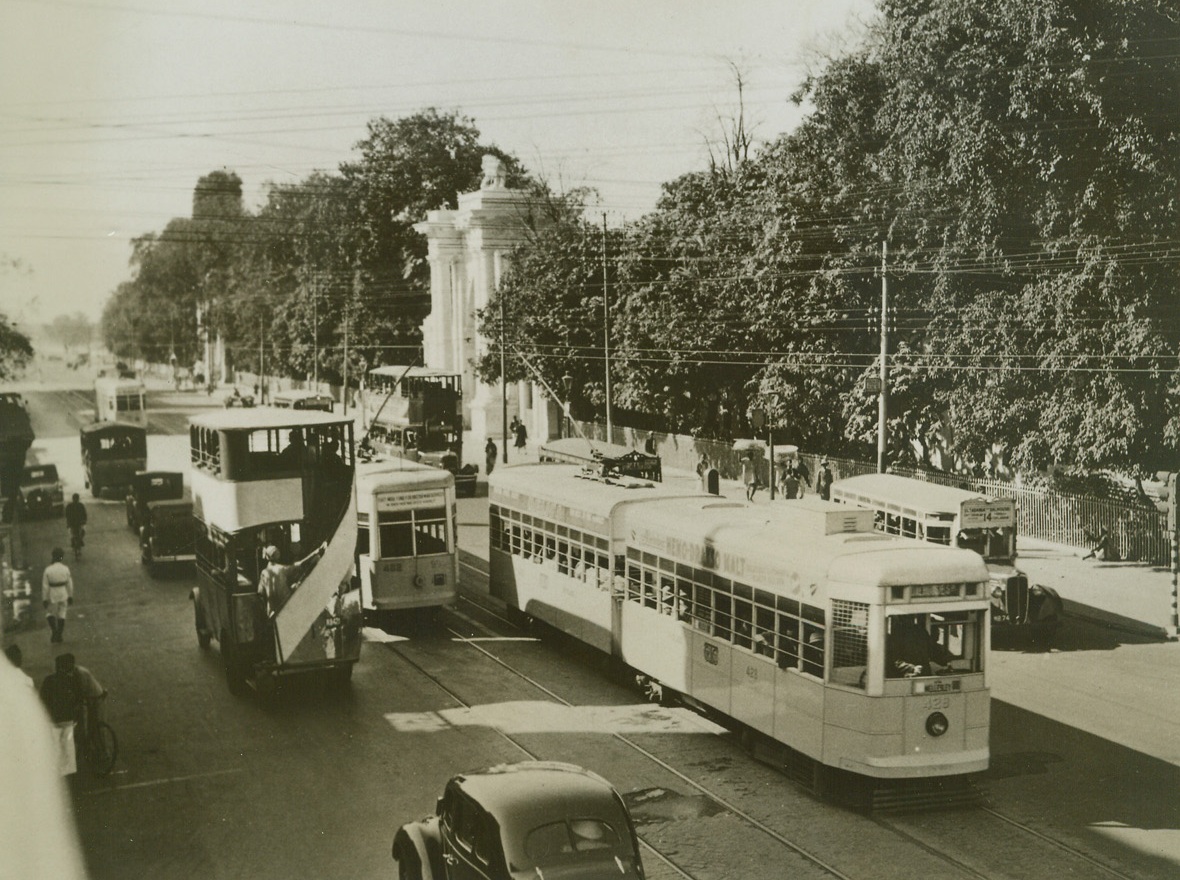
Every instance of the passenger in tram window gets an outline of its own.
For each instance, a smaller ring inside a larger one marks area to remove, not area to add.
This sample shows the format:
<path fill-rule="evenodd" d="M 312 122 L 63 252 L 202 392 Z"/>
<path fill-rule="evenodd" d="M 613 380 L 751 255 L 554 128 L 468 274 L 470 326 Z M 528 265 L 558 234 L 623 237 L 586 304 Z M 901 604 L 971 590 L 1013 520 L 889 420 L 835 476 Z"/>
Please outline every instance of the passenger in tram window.
<path fill-rule="evenodd" d="M 888 678 L 910 677 L 940 674 L 949 670 L 950 653 L 928 632 L 922 615 L 906 615 L 889 618 L 889 628 L 886 641 L 886 674 Z"/>
<path fill-rule="evenodd" d="M 809 624 L 804 624 L 804 630 L 806 634 L 802 647 L 802 671 L 819 677 L 823 677 L 824 659 L 824 630 Z"/>
<path fill-rule="evenodd" d="M 761 629 L 757 629 L 752 638 L 752 646 L 755 653 L 762 656 L 773 657 L 775 652 L 772 644 L 773 636 L 773 632 Z"/>
<path fill-rule="evenodd" d="M 279 453 L 279 461 L 283 470 L 299 470 L 302 466 L 304 455 L 304 440 L 301 429 L 294 429 L 289 433 L 288 445 Z"/>
<path fill-rule="evenodd" d="M 675 607 L 675 594 L 672 579 L 661 576 L 660 581 L 660 610 L 662 614 L 673 615 Z"/>

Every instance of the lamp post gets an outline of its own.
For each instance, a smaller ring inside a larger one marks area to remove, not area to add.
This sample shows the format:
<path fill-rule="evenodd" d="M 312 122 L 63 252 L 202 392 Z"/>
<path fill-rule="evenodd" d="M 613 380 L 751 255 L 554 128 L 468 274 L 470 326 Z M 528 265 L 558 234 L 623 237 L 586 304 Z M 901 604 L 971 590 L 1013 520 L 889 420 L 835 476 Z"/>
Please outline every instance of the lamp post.
<path fill-rule="evenodd" d="M 561 378 L 564 390 L 563 408 L 564 412 L 564 435 L 567 439 L 570 435 L 570 394 L 573 378 L 570 374 L 566 373 Z"/>

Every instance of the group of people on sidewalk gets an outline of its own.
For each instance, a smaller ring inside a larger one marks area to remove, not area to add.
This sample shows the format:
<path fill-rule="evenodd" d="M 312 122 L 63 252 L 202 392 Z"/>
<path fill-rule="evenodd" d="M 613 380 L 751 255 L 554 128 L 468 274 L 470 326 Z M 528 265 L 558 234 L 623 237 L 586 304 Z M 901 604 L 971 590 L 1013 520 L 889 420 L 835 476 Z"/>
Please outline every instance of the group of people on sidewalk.
<path fill-rule="evenodd" d="M 810 470 L 802 458 L 777 460 L 772 470 L 772 478 L 775 486 L 783 498 L 788 500 L 801 498 L 806 490 L 812 487 Z M 752 501 L 759 489 L 765 488 L 759 477 L 758 463 L 759 451 L 751 449 L 743 452 L 741 459 L 742 481 L 746 488 L 747 500 Z M 834 478 L 828 459 L 824 457 L 820 463 L 820 469 L 815 479 L 814 490 L 823 500 L 830 500 L 831 488 Z M 709 466 L 707 458 L 702 454 L 697 473 L 702 475 Z"/>

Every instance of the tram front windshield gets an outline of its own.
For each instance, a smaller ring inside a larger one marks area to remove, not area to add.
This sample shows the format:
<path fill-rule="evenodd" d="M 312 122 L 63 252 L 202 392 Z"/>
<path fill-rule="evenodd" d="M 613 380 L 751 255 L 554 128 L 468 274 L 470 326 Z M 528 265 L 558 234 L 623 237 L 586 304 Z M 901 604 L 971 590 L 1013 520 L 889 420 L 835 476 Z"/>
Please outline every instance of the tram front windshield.
<path fill-rule="evenodd" d="M 986 528 L 982 527 L 964 529 L 959 532 L 957 538 L 957 546 L 980 554 L 988 562 L 1011 562 L 1015 556 L 1015 528 L 1011 526 Z"/>
<path fill-rule="evenodd" d="M 982 611 L 949 611 L 948 612 L 892 615 L 886 620 L 886 678 L 905 678 L 978 672 L 982 669 Z"/>

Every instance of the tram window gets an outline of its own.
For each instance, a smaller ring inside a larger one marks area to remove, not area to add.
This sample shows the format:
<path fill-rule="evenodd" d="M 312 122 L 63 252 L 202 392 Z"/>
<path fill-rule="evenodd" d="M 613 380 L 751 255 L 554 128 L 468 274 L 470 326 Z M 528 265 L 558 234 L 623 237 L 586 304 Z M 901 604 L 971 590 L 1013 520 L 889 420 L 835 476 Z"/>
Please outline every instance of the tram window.
<path fill-rule="evenodd" d="M 661 613 L 668 615 L 673 615 L 675 610 L 676 594 L 674 584 L 674 580 L 671 576 L 661 574 L 659 581 L 660 589 L 659 600 Z"/>
<path fill-rule="evenodd" d="M 785 614 L 790 615 L 796 618 L 800 616 L 800 603 L 796 600 L 790 599 L 785 597 L 779 596 L 776 603 L 778 611 Z"/>
<path fill-rule="evenodd" d="M 367 514 L 358 514 L 357 544 L 356 555 L 369 555 L 370 551 L 370 543 L 369 520 Z"/>
<path fill-rule="evenodd" d="M 447 549 L 446 530 L 445 521 L 415 522 L 415 552 L 419 555 L 446 553 Z"/>
<path fill-rule="evenodd" d="M 803 638 L 801 644 L 802 671 L 818 677 L 823 677 L 824 647 L 824 627 L 804 622 L 803 629 Z"/>
<path fill-rule="evenodd" d="M 731 596 L 714 591 L 714 598 L 715 603 L 714 608 L 715 612 L 714 616 L 713 635 L 727 641 L 732 639 L 732 600 Z"/>
<path fill-rule="evenodd" d="M 886 533 L 896 535 L 901 533 L 901 516 L 894 514 L 886 514 L 886 518 L 885 529 Z"/>
<path fill-rule="evenodd" d="M 522 536 L 520 526 L 512 526 L 510 538 L 510 552 L 514 555 L 521 555 L 522 551 Z"/>
<path fill-rule="evenodd" d="M 797 617 L 779 614 L 778 619 L 778 649 L 777 662 L 779 667 L 785 669 L 794 669 L 798 667 L 799 647 L 800 623 Z"/>
<path fill-rule="evenodd" d="M 983 555 L 985 551 L 986 541 L 986 537 L 981 529 L 966 529 L 959 532 L 957 538 L 957 546 Z"/>
<path fill-rule="evenodd" d="M 561 574 L 570 574 L 570 552 L 568 540 L 559 540 L 557 544 L 557 553 L 558 569 Z"/>
<path fill-rule="evenodd" d="M 643 592 L 644 600 L 643 604 L 648 608 L 657 608 L 657 598 L 655 582 L 655 573 L 649 569 L 643 570 Z"/>
<path fill-rule="evenodd" d="M 697 582 L 694 586 L 694 627 L 707 633 L 711 630 L 712 600 L 710 588 Z"/>
<path fill-rule="evenodd" d="M 736 644 L 747 649 L 752 647 L 753 623 L 751 602 L 737 599 L 734 603 L 734 639 Z M 735 584 L 735 592 L 742 585 Z M 748 586 L 744 590 L 749 591 Z"/>
<path fill-rule="evenodd" d="M 926 530 L 926 539 L 931 542 L 949 546 L 951 542 L 950 526 L 928 526 Z"/>
<path fill-rule="evenodd" d="M 642 603 L 641 573 L 638 566 L 630 563 L 627 567 L 627 600 Z"/>
<path fill-rule="evenodd" d="M 400 558 L 412 557 L 414 550 L 413 531 L 410 513 L 406 511 L 396 511 L 379 514 L 379 542 L 381 559 Z"/>
<path fill-rule="evenodd" d="M 692 582 L 681 577 L 676 579 L 676 586 L 678 609 L 678 618 L 682 621 L 687 622 L 691 621 L 694 613 L 693 604 L 693 587 Z"/>

